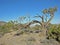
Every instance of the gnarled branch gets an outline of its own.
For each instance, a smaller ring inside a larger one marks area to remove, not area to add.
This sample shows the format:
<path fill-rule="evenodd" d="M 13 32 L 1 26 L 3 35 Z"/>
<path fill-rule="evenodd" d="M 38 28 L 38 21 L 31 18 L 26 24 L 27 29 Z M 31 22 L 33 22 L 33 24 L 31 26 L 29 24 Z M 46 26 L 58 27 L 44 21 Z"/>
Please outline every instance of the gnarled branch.
<path fill-rule="evenodd" d="M 33 21 L 26 25 L 25 28 L 29 27 L 31 24 L 38 23 L 41 25 L 42 25 L 42 23 L 36 20 L 33 20 Z"/>

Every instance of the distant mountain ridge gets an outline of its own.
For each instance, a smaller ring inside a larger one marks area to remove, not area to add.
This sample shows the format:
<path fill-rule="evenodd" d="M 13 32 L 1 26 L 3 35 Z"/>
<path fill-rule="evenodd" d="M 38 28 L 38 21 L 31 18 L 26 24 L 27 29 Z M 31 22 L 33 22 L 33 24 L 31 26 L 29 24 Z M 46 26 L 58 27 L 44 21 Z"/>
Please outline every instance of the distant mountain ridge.
<path fill-rule="evenodd" d="M 4 21 L 0 21 L 0 26 L 4 25 L 6 22 Z"/>

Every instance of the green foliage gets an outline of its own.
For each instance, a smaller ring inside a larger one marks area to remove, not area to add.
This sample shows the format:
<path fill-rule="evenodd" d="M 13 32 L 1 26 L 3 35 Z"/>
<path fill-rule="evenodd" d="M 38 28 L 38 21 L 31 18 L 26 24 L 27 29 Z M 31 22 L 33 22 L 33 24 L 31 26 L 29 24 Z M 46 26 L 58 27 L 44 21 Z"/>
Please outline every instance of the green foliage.
<path fill-rule="evenodd" d="M 7 33 L 11 32 L 11 30 L 14 31 L 12 30 L 17 30 L 18 29 L 16 24 L 13 24 L 16 22 L 10 21 L 5 24 L 1 26 L 0 27 L 0 33 L 4 34 Z"/>
<path fill-rule="evenodd" d="M 49 29 L 48 35 L 49 34 L 48 38 L 52 38 L 60 42 L 60 25 L 51 25 L 51 27 Z"/>
<path fill-rule="evenodd" d="M 7 33 L 11 31 L 9 30 L 4 26 L 0 26 L 0 34 L 5 35 L 3 34 Z"/>

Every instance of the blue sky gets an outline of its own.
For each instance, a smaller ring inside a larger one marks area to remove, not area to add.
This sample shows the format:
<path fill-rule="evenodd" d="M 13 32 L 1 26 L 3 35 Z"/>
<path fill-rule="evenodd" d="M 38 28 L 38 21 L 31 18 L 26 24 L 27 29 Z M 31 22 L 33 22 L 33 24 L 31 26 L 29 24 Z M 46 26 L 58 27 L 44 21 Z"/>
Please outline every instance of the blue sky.
<path fill-rule="evenodd" d="M 14 20 L 18 20 L 16 19 L 20 16 L 25 16 L 26 14 L 30 14 L 30 16 L 32 16 L 36 15 L 36 13 L 42 14 L 42 12 L 41 11 L 46 8 L 57 6 L 58 8 L 58 10 L 55 14 L 54 19 L 50 22 L 53 23 L 60 23 L 60 0 L 0 0 L 0 20 L 5 21 Z"/>

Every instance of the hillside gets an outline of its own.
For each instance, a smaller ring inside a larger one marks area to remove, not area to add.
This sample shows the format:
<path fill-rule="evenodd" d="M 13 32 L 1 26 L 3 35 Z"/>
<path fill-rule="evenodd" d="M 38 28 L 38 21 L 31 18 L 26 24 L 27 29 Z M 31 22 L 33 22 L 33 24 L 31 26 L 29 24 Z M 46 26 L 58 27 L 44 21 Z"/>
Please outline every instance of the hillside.
<path fill-rule="evenodd" d="M 41 37 L 43 36 L 39 34 L 42 32 L 38 33 L 26 33 L 19 35 L 14 35 L 17 34 L 17 31 L 16 31 L 9 33 L 5 34 L 1 39 L 0 37 L 0 45 L 60 45 L 58 42 L 53 39 L 47 40 L 49 39 L 44 39 L 44 37 Z"/>
<path fill-rule="evenodd" d="M 0 21 L 0 26 L 4 25 L 6 22 L 4 21 Z"/>

